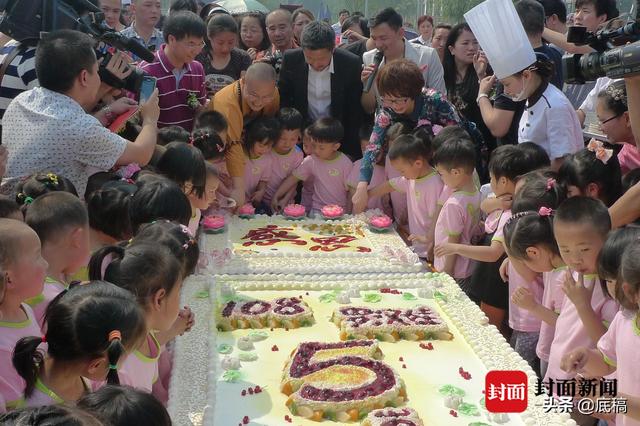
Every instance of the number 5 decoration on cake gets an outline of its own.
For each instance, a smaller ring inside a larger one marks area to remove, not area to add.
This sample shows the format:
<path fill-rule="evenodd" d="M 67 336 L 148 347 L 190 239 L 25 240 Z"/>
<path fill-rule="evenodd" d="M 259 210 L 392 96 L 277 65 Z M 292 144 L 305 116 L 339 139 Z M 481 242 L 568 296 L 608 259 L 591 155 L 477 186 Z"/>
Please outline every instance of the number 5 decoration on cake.
<path fill-rule="evenodd" d="M 372 309 L 365 307 L 356 307 L 349 306 L 336 309 L 331 319 L 340 329 L 340 340 L 367 339 L 375 339 L 387 342 L 395 342 L 401 340 L 410 340 L 415 341 L 429 339 L 450 340 L 454 337 L 449 331 L 448 326 L 435 311 L 426 306 L 420 306 L 410 309 Z"/>
<path fill-rule="evenodd" d="M 378 347 L 378 342 L 373 340 L 359 340 L 355 341 L 330 343 L 320 342 L 303 342 L 294 350 L 285 367 L 281 384 L 281 391 L 289 397 L 286 404 L 292 414 L 317 421 L 325 419 L 342 422 L 357 421 L 363 419 L 371 410 L 402 405 L 407 399 L 404 383 L 391 367 L 381 361 L 382 353 Z"/>
<path fill-rule="evenodd" d="M 231 331 L 236 329 L 261 328 L 297 328 L 307 326 L 311 326 L 314 322 L 313 312 L 309 306 L 300 298 L 296 297 L 288 297 L 286 298 L 279 298 L 272 301 L 253 300 L 243 301 L 229 301 L 221 307 L 218 320 L 218 329 L 222 331 Z"/>

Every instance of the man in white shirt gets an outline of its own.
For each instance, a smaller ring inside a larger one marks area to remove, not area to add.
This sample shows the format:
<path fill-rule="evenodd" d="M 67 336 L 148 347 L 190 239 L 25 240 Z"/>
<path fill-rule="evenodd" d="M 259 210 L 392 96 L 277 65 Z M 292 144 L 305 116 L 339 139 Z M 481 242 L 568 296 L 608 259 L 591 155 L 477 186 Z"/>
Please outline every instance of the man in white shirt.
<path fill-rule="evenodd" d="M 296 49 L 285 52 L 278 82 L 282 107 L 293 107 L 301 113 L 308 125 L 320 118 L 331 117 L 338 119 L 344 125 L 345 137 L 341 148 L 344 153 L 356 158 L 361 156 L 358 132 L 361 119 L 360 96 L 362 89 L 360 78 L 361 65 L 358 57 L 342 49 L 335 49 L 335 35 L 329 24 L 315 21 L 306 26 L 301 35 L 301 49 Z"/>
<path fill-rule="evenodd" d="M 364 67 L 361 77 L 364 83 L 374 69 L 373 60 L 378 51 L 382 52 L 384 57 L 380 65 L 381 68 L 388 61 L 403 58 L 413 61 L 422 69 L 425 82 L 425 87 L 432 88 L 445 95 L 446 91 L 443 73 L 443 68 L 437 53 L 433 48 L 412 43 L 405 39 L 402 24 L 402 16 L 392 8 L 386 8 L 377 14 L 372 20 L 370 25 L 371 31 L 371 38 L 375 44 L 376 48 L 365 53 L 363 57 Z M 363 93 L 361 99 L 363 109 L 367 113 L 374 113 L 378 101 L 377 90 L 375 84 L 368 93 Z"/>
<path fill-rule="evenodd" d="M 157 137 L 157 123 L 159 112 L 157 90 L 141 108 L 143 127 L 135 142 L 129 142 L 103 126 L 98 119 L 87 113 L 95 107 L 101 82 L 98 72 L 98 64 L 93 47 L 95 42 L 90 36 L 76 31 L 61 30 L 47 34 L 40 42 L 36 55 L 36 71 L 41 86 L 21 93 L 9 105 L 3 118 L 3 143 L 9 152 L 6 175 L 2 183 L 2 193 L 12 193 L 15 182 L 36 172 L 54 172 L 71 180 L 80 195 L 84 193 L 89 176 L 98 171 L 106 171 L 115 166 L 136 163 L 142 166 L 148 163 L 154 151 Z"/>
<path fill-rule="evenodd" d="M 350 13 L 347 9 L 343 9 L 339 11 L 338 22 L 332 25 L 332 29 L 334 30 L 335 35 L 340 36 L 342 32 L 342 26 L 345 20 L 349 18 L 350 17 Z"/>

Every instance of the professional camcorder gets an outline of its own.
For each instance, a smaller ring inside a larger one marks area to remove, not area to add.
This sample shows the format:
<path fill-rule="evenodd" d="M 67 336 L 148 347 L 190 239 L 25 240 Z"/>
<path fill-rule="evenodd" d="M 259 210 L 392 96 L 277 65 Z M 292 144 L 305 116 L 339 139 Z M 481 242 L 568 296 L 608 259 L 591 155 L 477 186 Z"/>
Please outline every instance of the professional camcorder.
<path fill-rule="evenodd" d="M 567 41 L 579 45 L 590 45 L 596 52 L 586 54 L 564 55 L 563 60 L 563 71 L 565 82 L 572 84 L 583 84 L 588 81 L 592 81 L 605 76 L 615 79 L 640 73 L 640 24 L 639 15 L 640 0 L 636 0 L 635 9 L 636 13 L 635 20 L 615 27 L 621 20 L 614 20 L 606 27 L 594 33 L 587 32 L 585 27 L 570 27 L 567 36 Z"/>
<path fill-rule="evenodd" d="M 42 34 L 61 29 L 70 29 L 80 31 L 90 35 L 96 40 L 96 55 L 100 64 L 99 73 L 102 81 L 113 87 L 137 93 L 144 77 L 143 71 L 133 66 L 133 72 L 122 81 L 105 68 L 115 50 L 128 51 L 149 62 L 154 61 L 154 55 L 134 39 L 122 35 L 109 27 L 105 22 L 104 15 L 98 7 L 88 0 L 0 0 L 0 10 L 4 10 L 4 14 L 0 18 L 0 32 L 5 33 L 21 43 L 36 45 Z"/>

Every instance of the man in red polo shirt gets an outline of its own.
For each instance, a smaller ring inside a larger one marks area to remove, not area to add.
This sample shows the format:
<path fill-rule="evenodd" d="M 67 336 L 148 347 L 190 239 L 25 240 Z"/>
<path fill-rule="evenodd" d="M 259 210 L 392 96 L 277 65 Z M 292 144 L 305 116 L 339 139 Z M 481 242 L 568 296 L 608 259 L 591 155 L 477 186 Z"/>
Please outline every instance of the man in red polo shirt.
<path fill-rule="evenodd" d="M 160 116 L 158 120 L 158 128 L 175 125 L 182 127 L 188 131 L 192 130 L 194 117 L 198 111 L 202 109 L 206 102 L 205 80 L 203 67 L 195 58 L 201 51 L 204 46 L 204 38 L 206 34 L 206 25 L 195 13 L 186 11 L 173 14 L 167 18 L 164 28 L 164 35 L 166 42 L 155 52 L 155 60 L 151 63 L 144 63 L 140 66 L 148 74 L 157 78 L 157 86 L 159 93 Z"/>

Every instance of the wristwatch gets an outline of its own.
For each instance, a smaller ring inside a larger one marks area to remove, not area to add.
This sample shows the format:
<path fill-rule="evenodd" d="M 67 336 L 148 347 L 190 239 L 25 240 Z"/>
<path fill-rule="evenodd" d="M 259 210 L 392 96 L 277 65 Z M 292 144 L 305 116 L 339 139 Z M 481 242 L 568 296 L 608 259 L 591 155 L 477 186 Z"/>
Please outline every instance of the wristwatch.
<path fill-rule="evenodd" d="M 476 103 L 479 104 L 480 100 L 480 99 L 485 98 L 489 99 L 489 95 L 485 93 L 480 93 L 476 99 Z"/>

